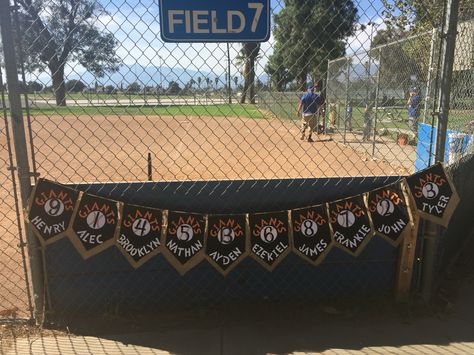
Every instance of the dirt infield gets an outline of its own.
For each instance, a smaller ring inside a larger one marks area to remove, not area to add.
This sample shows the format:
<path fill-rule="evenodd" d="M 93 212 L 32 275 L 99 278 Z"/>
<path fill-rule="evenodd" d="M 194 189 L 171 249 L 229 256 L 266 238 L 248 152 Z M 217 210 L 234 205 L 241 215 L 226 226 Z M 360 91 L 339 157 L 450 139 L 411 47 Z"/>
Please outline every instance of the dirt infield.
<path fill-rule="evenodd" d="M 370 175 L 391 175 L 403 173 L 405 169 L 373 161 L 349 148 L 341 146 L 324 136 L 312 143 L 299 140 L 299 127 L 292 122 L 275 119 L 252 119 L 232 117 L 108 116 L 84 116 L 51 117 L 39 116 L 32 119 L 37 165 L 41 175 L 63 181 L 144 181 L 147 177 L 147 153 L 153 154 L 153 180 L 214 179 L 257 179 Z"/>
<path fill-rule="evenodd" d="M 158 181 L 216 179 L 258 179 L 332 177 L 370 175 L 397 175 L 408 172 L 402 167 L 392 166 L 382 161 L 372 161 L 367 155 L 330 140 L 329 136 L 314 137 L 315 143 L 300 141 L 299 126 L 290 121 L 276 119 L 255 119 L 234 117 L 136 116 L 40 116 L 32 117 L 32 127 L 37 169 L 41 176 L 62 182 L 123 181 L 147 181 L 147 154 L 152 154 L 153 180 Z M 14 204 L 4 130 L 2 125 L 0 133 L 0 165 L 2 182 L 0 197 L 3 203 L 0 212 L 1 230 L 0 247 L 1 266 L 0 277 L 0 311 L 17 310 L 15 316 L 27 317 L 25 310 L 27 302 Z"/>

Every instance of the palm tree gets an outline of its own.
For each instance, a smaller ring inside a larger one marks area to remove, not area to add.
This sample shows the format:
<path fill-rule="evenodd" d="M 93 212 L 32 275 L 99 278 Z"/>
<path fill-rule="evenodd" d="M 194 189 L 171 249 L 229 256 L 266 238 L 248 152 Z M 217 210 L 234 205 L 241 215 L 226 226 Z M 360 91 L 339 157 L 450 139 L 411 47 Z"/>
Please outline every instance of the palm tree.
<path fill-rule="evenodd" d="M 248 94 L 249 101 L 251 104 L 255 104 L 255 63 L 258 58 L 260 47 L 260 43 L 250 42 L 244 42 L 242 46 L 239 56 L 236 57 L 236 64 L 243 67 L 242 73 L 244 78 L 244 86 L 242 95 L 239 103 L 245 103 Z"/>
<path fill-rule="evenodd" d="M 197 79 L 199 90 L 201 89 L 201 85 L 202 79 L 203 78 L 199 77 Z"/>
<path fill-rule="evenodd" d="M 217 91 L 217 87 L 219 82 L 219 78 L 217 77 L 216 76 L 214 80 L 215 82 L 215 88 Z"/>

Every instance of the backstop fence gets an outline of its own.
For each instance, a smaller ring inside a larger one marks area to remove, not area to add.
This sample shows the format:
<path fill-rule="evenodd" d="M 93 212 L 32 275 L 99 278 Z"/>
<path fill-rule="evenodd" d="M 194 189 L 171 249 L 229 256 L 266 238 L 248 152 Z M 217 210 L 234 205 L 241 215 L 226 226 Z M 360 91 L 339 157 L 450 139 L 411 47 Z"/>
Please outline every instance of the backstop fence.
<path fill-rule="evenodd" d="M 442 53 L 444 14 L 419 11 L 417 3 L 405 9 L 410 24 L 397 23 L 398 8 L 389 1 L 383 7 L 379 1 L 271 1 L 271 38 L 265 43 L 165 43 L 160 37 L 160 15 L 157 0 L 127 0 L 121 2 L 94 0 L 0 0 L 2 50 L 0 59 L 3 120 L 0 126 L 0 233 L 0 319 L 34 319 L 33 306 L 41 298 L 45 308 L 36 309 L 36 316 L 56 304 L 61 315 L 74 307 L 84 293 L 82 279 L 90 275 L 130 296 L 134 287 L 155 280 L 144 277 L 151 271 L 164 271 L 163 287 L 169 287 L 168 297 L 179 294 L 181 305 L 198 287 L 204 300 L 236 290 L 235 299 L 280 295 L 283 300 L 297 290 L 294 274 L 307 279 L 311 273 L 299 262 L 283 265 L 278 277 L 265 275 L 250 263 L 237 271 L 225 283 L 204 266 L 204 273 L 178 280 L 161 263 L 142 269 L 142 278 L 128 278 L 130 272 L 112 251 L 107 257 L 112 270 L 94 258 L 86 263 L 71 255 L 67 242 L 50 248 L 40 246 L 23 221 L 28 195 L 38 176 L 111 198 L 127 198 L 130 203 L 164 206 L 150 198 L 156 190 L 178 209 L 194 208 L 201 211 L 211 207 L 237 213 L 250 208 L 249 200 L 256 204 L 255 211 L 277 209 L 286 203 L 295 207 L 327 200 L 357 193 L 370 182 L 393 181 L 433 162 L 440 92 L 452 92 L 447 144 L 450 162 L 472 151 L 474 62 L 472 17 L 474 9 L 468 4 L 462 10 L 454 57 Z M 359 290 L 367 293 L 381 285 L 382 293 L 390 290 L 397 253 L 376 242 L 353 276 Z M 331 271 L 316 274 L 328 286 L 320 291 L 321 297 L 349 295 L 355 290 L 343 276 L 354 262 L 335 253 L 323 267 Z M 442 62 L 452 62 L 453 79 L 449 88 L 439 86 Z M 310 202 L 307 197 L 313 186 L 330 186 L 332 193 L 317 193 Z M 87 278 L 88 291 L 95 292 L 103 286 Z M 299 107 L 304 91 L 312 104 Z M 216 190 L 228 197 L 214 200 Z M 115 270 L 121 271 L 111 279 L 104 278 Z M 306 90 L 310 82 L 317 97 Z M 202 26 L 212 20 L 202 15 Z M 103 294 L 100 305 L 109 302 Z M 346 187 L 339 191 L 342 180 Z"/>

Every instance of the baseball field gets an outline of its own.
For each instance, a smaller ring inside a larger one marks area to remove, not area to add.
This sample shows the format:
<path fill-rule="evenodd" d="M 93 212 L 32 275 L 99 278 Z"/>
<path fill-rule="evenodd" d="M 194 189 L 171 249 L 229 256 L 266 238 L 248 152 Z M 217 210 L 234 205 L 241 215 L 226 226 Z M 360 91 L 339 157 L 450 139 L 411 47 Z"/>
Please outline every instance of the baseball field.
<path fill-rule="evenodd" d="M 340 137 L 324 135 L 314 137 L 314 143 L 300 140 L 299 123 L 289 120 L 267 115 L 252 106 L 231 105 L 191 106 L 161 108 L 85 107 L 73 107 L 32 110 L 30 119 L 33 139 L 35 164 L 40 176 L 64 183 L 106 181 L 147 181 L 147 157 L 150 152 L 152 159 L 152 176 L 154 181 L 193 180 L 303 178 L 324 177 L 393 175 L 405 174 L 409 170 L 401 164 L 391 164 L 382 160 L 373 160 L 364 151 L 351 146 L 338 143 Z M 27 296 L 18 233 L 17 220 L 7 145 L 5 124 L 0 125 L 0 177 L 2 181 L 0 189 L 1 208 L 0 213 L 0 256 L 6 270 L 0 274 L 0 295 L 6 316 L 13 312 L 16 316 L 27 317 Z"/>

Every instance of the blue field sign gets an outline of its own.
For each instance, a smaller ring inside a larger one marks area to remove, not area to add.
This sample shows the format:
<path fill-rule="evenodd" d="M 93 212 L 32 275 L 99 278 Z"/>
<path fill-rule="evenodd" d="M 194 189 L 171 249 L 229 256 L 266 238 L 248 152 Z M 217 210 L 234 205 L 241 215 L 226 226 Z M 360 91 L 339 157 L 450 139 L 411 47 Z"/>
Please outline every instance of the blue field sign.
<path fill-rule="evenodd" d="M 161 36 L 164 42 L 263 42 L 268 40 L 270 36 L 270 0 L 160 0 L 160 16 Z"/>

